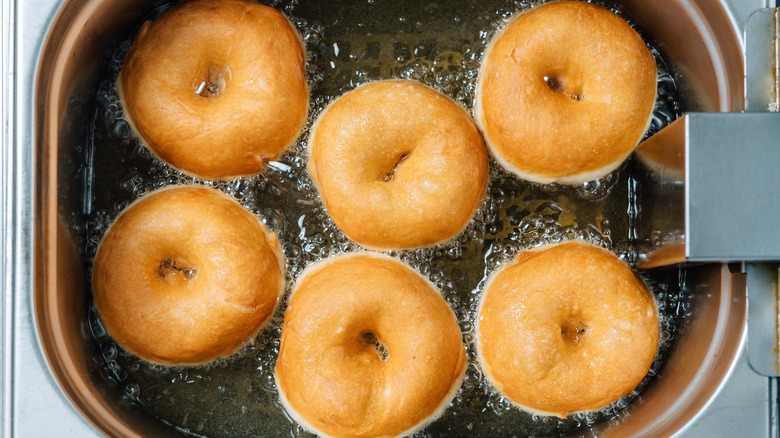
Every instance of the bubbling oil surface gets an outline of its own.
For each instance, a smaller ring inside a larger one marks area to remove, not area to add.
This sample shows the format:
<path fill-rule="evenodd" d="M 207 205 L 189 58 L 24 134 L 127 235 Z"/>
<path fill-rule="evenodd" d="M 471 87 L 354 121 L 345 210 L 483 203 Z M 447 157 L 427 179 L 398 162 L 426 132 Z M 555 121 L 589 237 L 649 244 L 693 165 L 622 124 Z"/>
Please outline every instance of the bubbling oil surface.
<path fill-rule="evenodd" d="M 300 33 L 307 49 L 307 76 L 312 92 L 308 123 L 300 139 L 259 175 L 227 181 L 205 181 L 182 174 L 157 159 L 132 131 L 119 102 L 115 84 L 131 39 L 118 43 L 99 88 L 87 157 L 90 178 L 86 178 L 87 252 L 91 262 L 100 239 L 114 219 L 132 201 L 153 190 L 175 184 L 199 184 L 213 187 L 235 198 L 279 235 L 287 261 L 285 300 L 268 326 L 236 355 L 199 367 L 168 367 L 149 364 L 120 349 L 108 335 L 92 307 L 85 327 L 95 343 L 94 360 L 108 384 L 121 394 L 123 403 L 141 407 L 185 434 L 214 437 L 259 436 L 309 436 L 282 410 L 273 374 L 279 346 L 284 311 L 291 286 L 308 265 L 338 253 L 362 250 L 339 231 L 328 215 L 306 171 L 308 133 L 313 121 L 329 102 L 345 92 L 373 79 L 404 78 L 425 83 L 472 109 L 479 63 L 491 37 L 516 14 L 542 2 L 493 0 L 444 3 L 377 0 L 350 3 L 348 7 L 324 1 L 281 0 L 270 4 L 286 13 Z M 473 220 L 457 238 L 431 248 L 391 252 L 430 279 L 454 310 L 462 330 L 469 362 L 464 383 L 442 418 L 415 436 L 536 436 L 589 434 L 601 423 L 627 415 L 629 403 L 651 384 L 690 312 L 690 296 L 685 286 L 685 271 L 664 269 L 641 273 L 654 292 L 658 304 L 662 331 L 659 351 L 649 374 L 633 392 L 598 412 L 578 413 L 564 420 L 524 413 L 499 394 L 482 375 L 476 356 L 474 324 L 479 297 L 489 275 L 524 249 L 577 238 L 607 247 L 628 262 L 633 262 L 631 213 L 635 208 L 631 163 L 604 178 L 577 186 L 538 185 L 518 180 L 491 160 L 489 190 Z M 649 136 L 681 115 L 674 77 L 645 34 L 659 67 L 658 97 Z M 604 5 L 620 14 L 621 8 Z M 164 4 L 152 16 L 165 10 Z"/>

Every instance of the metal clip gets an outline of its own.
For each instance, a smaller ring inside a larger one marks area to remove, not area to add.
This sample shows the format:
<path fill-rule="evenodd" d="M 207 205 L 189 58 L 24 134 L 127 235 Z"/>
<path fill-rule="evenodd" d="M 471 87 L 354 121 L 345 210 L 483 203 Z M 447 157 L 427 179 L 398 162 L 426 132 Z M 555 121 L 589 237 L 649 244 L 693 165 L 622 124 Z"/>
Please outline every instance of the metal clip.
<path fill-rule="evenodd" d="M 638 267 L 647 268 L 683 262 L 780 261 L 780 114 L 762 113 L 692 113 L 683 117 L 643 143 L 636 152 L 640 168 L 637 194 L 640 207 L 636 220 Z"/>

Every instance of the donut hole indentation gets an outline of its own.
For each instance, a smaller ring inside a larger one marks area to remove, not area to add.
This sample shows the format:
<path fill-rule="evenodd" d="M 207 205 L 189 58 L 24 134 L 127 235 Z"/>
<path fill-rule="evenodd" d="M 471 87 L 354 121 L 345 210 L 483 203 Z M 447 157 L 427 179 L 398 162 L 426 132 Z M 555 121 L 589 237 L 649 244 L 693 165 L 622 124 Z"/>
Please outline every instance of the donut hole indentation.
<path fill-rule="evenodd" d="M 394 180 L 396 172 L 397 172 L 401 164 L 408 158 L 410 154 L 409 151 L 401 154 L 399 158 L 396 161 L 393 167 L 387 172 L 381 175 L 380 179 L 385 182 L 389 182 Z"/>
<path fill-rule="evenodd" d="M 588 333 L 588 326 L 582 321 L 578 319 L 572 319 L 564 322 L 561 326 L 561 336 L 563 337 L 564 341 L 570 344 L 579 344 Z"/>
<path fill-rule="evenodd" d="M 195 79 L 195 93 L 200 96 L 206 98 L 213 98 L 217 97 L 225 92 L 231 79 L 231 74 L 230 70 L 227 66 L 209 65 L 201 70 Z"/>
<path fill-rule="evenodd" d="M 373 347 L 376 351 L 379 358 L 382 363 L 386 362 L 389 358 L 389 352 L 387 348 L 378 338 L 375 333 L 369 331 L 361 333 L 360 338 L 364 345 Z"/>
<path fill-rule="evenodd" d="M 198 275 L 198 268 L 194 266 L 190 266 L 190 264 L 185 261 L 179 260 L 172 258 L 166 258 L 162 260 L 158 266 L 157 275 L 164 279 L 173 276 L 180 276 L 185 280 L 192 280 Z"/>
<path fill-rule="evenodd" d="M 580 92 L 571 92 L 567 87 L 563 79 L 559 75 L 552 73 L 548 73 L 543 76 L 543 79 L 548 88 L 554 92 L 563 94 L 564 95 L 575 101 L 579 101 L 583 99 Z"/>

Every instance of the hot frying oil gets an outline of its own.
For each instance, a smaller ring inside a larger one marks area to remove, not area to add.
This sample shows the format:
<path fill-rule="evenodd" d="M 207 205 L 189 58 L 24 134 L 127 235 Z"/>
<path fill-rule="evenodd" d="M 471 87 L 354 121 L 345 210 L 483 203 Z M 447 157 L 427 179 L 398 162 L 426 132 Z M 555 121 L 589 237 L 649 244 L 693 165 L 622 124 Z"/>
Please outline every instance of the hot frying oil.
<path fill-rule="evenodd" d="M 516 14 L 539 3 L 534 1 L 475 0 L 458 2 L 366 0 L 335 5 L 328 1 L 281 0 L 270 3 L 287 14 L 302 36 L 307 50 L 307 76 L 312 92 L 309 120 L 301 138 L 259 175 L 220 182 L 203 181 L 181 174 L 156 158 L 133 132 L 120 105 L 115 84 L 131 39 L 119 43 L 107 67 L 96 100 L 89 155 L 93 178 L 87 181 L 87 252 L 91 259 L 110 222 L 133 200 L 159 187 L 178 184 L 210 185 L 233 197 L 279 234 L 287 261 L 286 283 L 291 286 L 306 266 L 334 254 L 361 249 L 342 234 L 329 218 L 306 170 L 308 133 L 313 121 L 331 100 L 361 84 L 384 78 L 404 78 L 428 84 L 472 110 L 479 63 L 491 37 Z M 632 167 L 629 163 L 603 179 L 576 186 L 538 185 L 518 180 L 491 160 L 488 193 L 474 218 L 460 236 L 433 248 L 392 252 L 430 279 L 456 313 L 470 360 L 463 385 L 443 417 L 416 435 L 421 436 L 510 436 L 584 434 L 599 424 L 627 414 L 629 405 L 655 377 L 691 310 L 684 271 L 665 269 L 642 274 L 655 293 L 662 325 L 661 346 L 648 376 L 634 392 L 598 412 L 576 414 L 565 420 L 528 414 L 516 408 L 489 385 L 476 361 L 474 324 L 478 300 L 487 277 L 526 248 L 571 239 L 583 239 L 608 248 L 631 263 Z M 125 352 L 110 339 L 93 310 L 85 324 L 94 339 L 94 360 L 108 384 L 121 394 L 124 403 L 141 407 L 181 432 L 212 437 L 308 435 L 282 410 L 273 376 L 285 306 L 281 305 L 270 325 L 236 355 L 204 366 L 186 368 L 151 365 Z M 675 78 L 648 37 L 643 34 L 659 66 L 658 97 L 650 131 L 655 132 L 681 115 Z"/>

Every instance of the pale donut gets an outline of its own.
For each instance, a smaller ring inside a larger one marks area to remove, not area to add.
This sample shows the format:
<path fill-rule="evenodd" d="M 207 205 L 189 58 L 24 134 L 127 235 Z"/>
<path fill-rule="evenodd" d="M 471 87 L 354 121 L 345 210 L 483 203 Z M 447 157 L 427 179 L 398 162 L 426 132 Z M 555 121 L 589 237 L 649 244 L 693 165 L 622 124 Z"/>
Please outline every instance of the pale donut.
<path fill-rule="evenodd" d="M 379 254 L 359 253 L 330 259 L 308 268 L 294 290 L 285 317 L 278 360 L 275 373 L 281 401 L 288 413 L 305 428 L 321 436 L 360 437 L 406 436 L 423 427 L 441 415 L 460 387 L 466 368 L 465 349 L 455 315 L 436 289 L 420 275 L 397 260 Z M 385 358 L 379 351 L 384 348 Z"/>
<path fill-rule="evenodd" d="M 546 4 L 519 15 L 494 37 L 483 58 L 476 91 L 475 117 L 493 155 L 502 166 L 524 179 L 534 182 L 576 184 L 605 176 L 619 166 L 637 145 L 649 127 L 656 98 L 656 67 L 654 59 L 641 38 L 624 20 L 602 7 L 579 1 L 566 1 Z"/>
<path fill-rule="evenodd" d="M 262 225 L 257 218 L 237 203 L 214 189 L 195 186 L 184 186 L 156 191 L 131 204 L 112 224 L 99 244 L 93 265 L 92 284 L 96 309 L 109 334 L 128 351 L 150 362 L 161 364 L 191 365 L 210 362 L 216 358 L 231 355 L 269 321 L 275 309 L 284 285 L 284 261 L 277 238 Z"/>
<path fill-rule="evenodd" d="M 488 282 L 478 310 L 477 331 L 478 357 L 487 378 L 506 398 L 528 411 L 539 414 L 563 417 L 571 413 L 599 409 L 630 393 L 645 377 L 654 359 L 659 340 L 659 321 L 654 298 L 645 285 L 623 261 L 604 249 L 581 242 L 568 242 L 521 253 L 516 261 L 496 273 Z"/>
<path fill-rule="evenodd" d="M 398 80 L 388 80 L 364 85 L 338 98 L 321 114 L 311 133 L 309 172 L 334 222 L 346 236 L 365 247 L 379 250 L 406 249 L 433 245 L 451 238 L 460 233 L 475 213 L 485 193 L 488 175 L 487 154 L 482 137 L 465 109 L 449 98 L 417 82 Z"/>
<path fill-rule="evenodd" d="M 306 120 L 308 107 L 308 89 L 305 73 L 305 53 L 300 38 L 286 18 L 274 9 L 251 1 L 231 0 L 194 0 L 170 8 L 154 21 L 144 23 L 134 40 L 124 63 L 119 81 L 122 104 L 131 123 L 153 152 L 169 164 L 189 174 L 208 179 L 217 179 L 257 173 L 268 160 L 276 159 L 299 135 Z"/>

